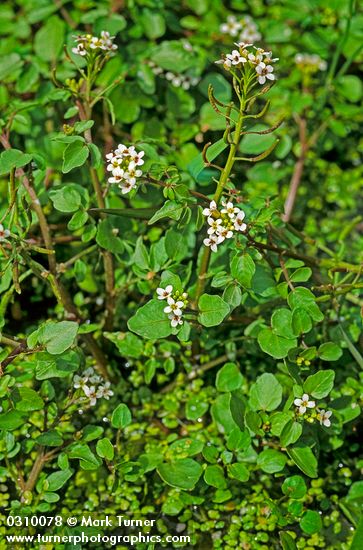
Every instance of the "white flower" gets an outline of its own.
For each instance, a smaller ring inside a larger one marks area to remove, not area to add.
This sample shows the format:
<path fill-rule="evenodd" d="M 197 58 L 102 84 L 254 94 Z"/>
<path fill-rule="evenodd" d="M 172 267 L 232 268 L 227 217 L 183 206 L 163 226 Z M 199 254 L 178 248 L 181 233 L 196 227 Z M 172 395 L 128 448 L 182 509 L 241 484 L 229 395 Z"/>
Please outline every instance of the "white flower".
<path fill-rule="evenodd" d="M 136 166 L 140 166 L 144 164 L 144 161 L 142 157 L 143 157 L 145 153 L 144 151 L 136 152 L 135 150 L 135 154 L 132 155 L 132 159 L 134 163 Z"/>
<path fill-rule="evenodd" d="M 306 412 L 307 408 L 314 408 L 315 406 L 315 401 L 309 400 L 309 396 L 308 394 L 304 394 L 303 393 L 302 398 L 298 398 L 294 400 L 294 404 L 298 407 L 299 414 L 303 414 Z"/>
<path fill-rule="evenodd" d="M 132 159 L 129 164 L 127 170 L 124 175 L 124 178 L 128 181 L 133 185 L 137 184 L 136 183 L 136 178 L 140 177 L 142 174 L 142 170 L 136 168 L 136 164 Z"/>
<path fill-rule="evenodd" d="M 223 237 L 224 239 L 228 239 L 233 237 L 233 231 L 230 229 L 226 227 L 223 227 L 219 226 L 216 231 L 217 235 Z"/>
<path fill-rule="evenodd" d="M 326 61 L 322 59 L 316 54 L 305 54 L 299 53 L 295 55 L 295 61 L 297 65 L 299 65 L 303 68 L 305 67 L 309 69 L 313 72 L 320 70 L 324 71 L 327 67 Z"/>
<path fill-rule="evenodd" d="M 180 87 L 182 83 L 182 76 L 180 75 L 175 75 L 171 81 L 172 85 L 175 87 Z"/>
<path fill-rule="evenodd" d="M 135 147 L 133 146 L 129 146 L 129 147 L 123 144 L 119 144 L 115 152 L 116 155 L 125 156 L 132 156 L 136 154 Z"/>
<path fill-rule="evenodd" d="M 1 223 L 0 225 L 0 242 L 2 242 L 6 240 L 10 235 L 10 231 L 8 229 L 4 229 L 3 225 Z"/>
<path fill-rule="evenodd" d="M 253 43 L 249 43 L 241 41 L 240 42 L 236 42 L 235 45 L 239 48 L 243 50 L 244 50 L 249 47 L 253 46 Z"/>
<path fill-rule="evenodd" d="M 212 235 L 212 234 L 216 233 L 219 227 L 222 223 L 222 219 L 221 218 L 215 219 L 211 217 L 208 217 L 207 221 L 210 226 L 208 230 L 207 231 L 208 235 Z"/>
<path fill-rule="evenodd" d="M 73 380 L 73 386 L 75 389 L 82 388 L 86 385 L 88 381 L 88 377 L 82 377 L 78 375 L 74 375 Z"/>
<path fill-rule="evenodd" d="M 89 387 L 84 385 L 83 390 L 87 398 L 88 397 L 90 400 L 90 405 L 93 406 L 96 404 L 97 398 L 97 393 L 94 385 Z"/>
<path fill-rule="evenodd" d="M 112 171 L 115 169 L 120 167 L 123 161 L 124 160 L 120 157 L 111 154 L 109 154 L 113 156 L 107 160 L 111 160 L 110 164 L 107 165 L 107 171 Z M 106 159 L 108 155 L 106 155 Z"/>
<path fill-rule="evenodd" d="M 113 397 L 114 393 L 110 388 L 110 382 L 104 382 L 106 383 L 102 386 L 99 386 L 96 395 L 97 398 L 105 398 L 107 401 L 112 395 Z"/>
<path fill-rule="evenodd" d="M 223 210 L 222 208 L 221 213 L 228 214 L 229 217 L 233 220 L 235 216 L 235 214 L 239 212 L 239 208 L 235 207 L 234 206 L 232 202 L 229 202 L 227 203 L 223 201 L 222 202 Z"/>
<path fill-rule="evenodd" d="M 323 409 L 322 409 L 318 411 L 317 417 L 321 425 L 323 425 L 327 427 L 330 427 L 331 425 L 330 416 L 331 418 L 332 412 L 333 411 L 326 411 Z"/>
<path fill-rule="evenodd" d="M 120 183 L 124 177 L 124 170 L 118 167 L 112 170 L 112 176 L 107 180 L 111 183 Z"/>
<path fill-rule="evenodd" d="M 175 79 L 175 74 L 169 71 L 165 73 L 165 78 L 170 81 L 172 81 L 174 77 Z"/>
<path fill-rule="evenodd" d="M 102 42 L 100 38 L 98 37 L 93 36 L 91 40 L 89 45 L 91 49 L 96 49 L 101 47 L 102 46 Z"/>
<path fill-rule="evenodd" d="M 232 54 L 227 54 L 226 58 L 230 61 L 232 65 L 238 65 L 238 64 L 247 62 L 247 59 L 241 55 L 239 51 L 238 50 L 234 50 L 230 53 Z"/>
<path fill-rule="evenodd" d="M 90 378 L 89 377 L 93 375 L 94 375 L 95 372 L 93 367 L 89 367 L 84 371 L 83 376 Z"/>
<path fill-rule="evenodd" d="M 168 305 L 164 308 L 164 312 L 167 313 L 171 313 L 176 316 L 181 316 L 182 314 L 182 309 L 184 306 L 184 302 L 179 300 L 175 301 L 172 297 L 168 297 L 167 300 Z"/>
<path fill-rule="evenodd" d="M 183 324 L 183 321 L 180 315 L 174 313 L 168 316 L 171 321 L 171 326 L 174 328 L 178 326 Z"/>
<path fill-rule="evenodd" d="M 110 36 L 110 33 L 106 31 L 102 31 L 101 34 L 100 42 L 100 46 L 99 47 L 103 50 L 113 51 L 117 49 L 117 45 L 113 44 L 113 39 L 115 38 L 114 36 Z"/>
<path fill-rule="evenodd" d="M 204 216 L 211 216 L 212 213 L 217 210 L 217 205 L 215 201 L 213 199 L 210 203 L 209 208 L 204 208 L 202 212 Z"/>
<path fill-rule="evenodd" d="M 136 187 L 136 183 L 130 180 L 124 180 L 119 186 L 120 189 L 122 194 L 126 194 Z"/>
<path fill-rule="evenodd" d="M 213 252 L 217 252 L 217 246 L 224 241 L 224 237 L 223 237 L 219 235 L 213 235 L 213 234 L 209 236 L 209 238 L 204 239 L 203 242 L 205 246 L 210 247 Z"/>
<path fill-rule="evenodd" d="M 93 385 L 96 385 L 101 383 L 103 379 L 102 378 L 102 377 L 97 374 L 95 374 L 89 378 L 89 382 Z"/>
<path fill-rule="evenodd" d="M 222 24 L 220 27 L 220 32 L 224 33 L 225 34 L 230 34 L 231 37 L 236 36 L 241 29 L 242 27 L 241 23 L 238 21 L 234 15 L 231 15 L 227 17 L 227 22 Z"/>
<path fill-rule="evenodd" d="M 156 289 L 156 293 L 158 294 L 158 299 L 161 300 L 167 299 L 170 297 L 173 290 L 173 286 L 171 285 L 167 285 L 165 289 L 164 289 L 160 287 Z"/>
<path fill-rule="evenodd" d="M 72 53 L 76 54 L 77 55 L 85 56 L 87 55 L 87 51 L 83 43 L 80 43 L 76 45 L 78 46 L 72 48 Z"/>
<path fill-rule="evenodd" d="M 256 72 L 258 75 L 258 81 L 261 85 L 265 83 L 266 82 L 266 78 L 270 80 L 274 80 L 276 78 L 275 77 L 273 73 L 273 68 L 271 65 L 267 65 L 263 62 L 260 62 L 256 67 Z"/>
<path fill-rule="evenodd" d="M 245 215 L 244 211 L 240 210 L 234 220 L 234 227 L 236 231 L 240 231 L 242 232 L 246 230 L 247 228 L 247 226 L 243 221 L 245 217 Z"/>

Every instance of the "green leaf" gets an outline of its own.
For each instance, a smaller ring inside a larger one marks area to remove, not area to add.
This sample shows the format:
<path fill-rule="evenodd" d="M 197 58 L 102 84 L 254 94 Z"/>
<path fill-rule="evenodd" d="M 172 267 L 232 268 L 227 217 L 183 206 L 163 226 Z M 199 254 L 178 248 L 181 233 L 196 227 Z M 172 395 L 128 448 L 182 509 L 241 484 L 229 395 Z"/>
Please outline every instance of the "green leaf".
<path fill-rule="evenodd" d="M 48 431 L 43 433 L 36 438 L 37 443 L 44 446 L 49 446 L 56 447 L 61 446 L 63 442 L 63 438 L 60 435 L 56 430 L 50 430 Z"/>
<path fill-rule="evenodd" d="M 231 393 L 224 393 L 219 395 L 211 407 L 211 411 L 214 422 L 216 423 L 219 430 L 228 433 L 235 428 L 238 428 L 238 426 L 232 415 L 231 408 Z"/>
<path fill-rule="evenodd" d="M 228 305 L 220 296 L 216 295 L 203 294 L 200 298 L 198 304 L 199 311 L 198 320 L 201 324 L 207 327 L 219 325 L 223 320 L 229 313 L 230 309 Z"/>
<path fill-rule="evenodd" d="M 234 363 L 226 363 L 218 372 L 216 378 L 216 386 L 219 391 L 232 391 L 240 388 L 243 382 L 243 377 L 238 368 Z"/>
<path fill-rule="evenodd" d="M 124 252 L 124 244 L 117 231 L 114 231 L 118 229 L 114 221 L 114 216 L 111 216 L 106 219 L 102 220 L 98 223 L 97 229 L 96 242 L 103 248 L 112 252 L 116 254 Z"/>
<path fill-rule="evenodd" d="M 88 445 L 81 443 L 75 443 L 68 449 L 67 453 L 70 459 L 80 459 L 80 467 L 85 470 L 97 470 L 102 463 L 100 459 L 94 455 Z"/>
<path fill-rule="evenodd" d="M 320 532 L 322 528 L 322 521 L 321 517 L 319 513 L 313 510 L 307 510 L 303 516 L 300 521 L 301 530 L 310 535 Z"/>
<path fill-rule="evenodd" d="M 132 421 L 132 417 L 131 412 L 127 405 L 120 403 L 113 412 L 111 419 L 111 425 L 118 429 L 123 429 L 129 425 Z"/>
<path fill-rule="evenodd" d="M 299 308 L 295 308 L 292 313 L 292 328 L 295 335 L 299 335 L 309 333 L 312 328 L 312 323 L 311 318 L 305 309 Z"/>
<path fill-rule="evenodd" d="M 280 404 L 282 399 L 282 387 L 274 375 L 270 373 L 265 373 L 258 377 L 256 381 L 252 386 L 250 390 L 250 396 L 249 403 L 252 410 L 256 411 L 260 410 L 267 411 L 275 410 Z"/>
<path fill-rule="evenodd" d="M 325 343 L 320 345 L 318 349 L 318 354 L 321 359 L 325 361 L 336 361 L 342 356 L 343 352 L 341 348 L 336 344 L 332 342 L 327 342 Z"/>
<path fill-rule="evenodd" d="M 196 420 L 204 415 L 207 411 L 209 407 L 209 403 L 198 396 L 192 396 L 186 403 L 186 418 L 189 420 Z"/>
<path fill-rule="evenodd" d="M 306 282 L 310 278 L 312 274 L 312 270 L 310 268 L 306 267 L 302 267 L 300 268 L 299 268 L 291 274 L 290 279 L 291 282 Z"/>
<path fill-rule="evenodd" d="M 326 397 L 331 391 L 334 385 L 335 372 L 332 370 L 322 370 L 310 376 L 305 380 L 304 385 L 304 391 L 313 397 L 320 399 Z"/>
<path fill-rule="evenodd" d="M 34 47 L 36 55 L 43 61 L 55 61 L 61 52 L 64 44 L 65 24 L 58 16 L 52 16 L 47 21 L 45 25 L 41 27 L 35 36 Z"/>
<path fill-rule="evenodd" d="M 277 450 L 271 449 L 266 449 L 258 455 L 257 464 L 264 472 L 269 473 L 275 473 L 283 470 L 285 466 L 287 460 L 285 455 Z"/>
<path fill-rule="evenodd" d="M 255 273 L 256 268 L 253 259 L 247 254 L 233 256 L 234 257 L 231 262 L 231 275 L 240 283 L 243 288 L 251 288 L 252 279 Z"/>
<path fill-rule="evenodd" d="M 359 522 L 355 531 L 353 539 L 349 550 L 361 550 L 361 548 L 363 537 L 363 514 L 360 518 Z"/>
<path fill-rule="evenodd" d="M 262 350 L 273 357 L 277 359 L 283 358 L 287 356 L 289 351 L 297 346 L 297 339 L 288 339 L 278 335 L 273 332 L 273 329 L 267 328 L 260 331 L 258 335 L 258 342 Z"/>
<path fill-rule="evenodd" d="M 128 320 L 128 329 L 147 339 L 158 339 L 168 337 L 172 332 L 172 328 L 168 316 L 164 311 L 165 303 L 157 299 L 153 299 L 137 310 L 136 314 Z"/>
<path fill-rule="evenodd" d="M 314 478 L 318 477 L 317 466 L 317 460 L 310 447 L 302 442 L 300 442 L 295 445 L 287 448 L 287 452 L 290 457 L 295 463 L 303 473 L 309 477 Z"/>
<path fill-rule="evenodd" d="M 315 301 L 315 297 L 313 293 L 308 289 L 304 287 L 298 287 L 289 293 L 288 298 L 288 303 L 292 310 L 299 308 L 303 309 L 307 311 L 314 321 L 318 322 L 323 320 L 324 316 L 317 305 Z"/>
<path fill-rule="evenodd" d="M 117 347 L 118 351 L 123 355 L 127 357 L 131 357 L 136 358 L 140 357 L 143 352 L 144 346 L 143 341 L 134 334 L 129 332 L 125 333 L 104 333 L 104 336 L 114 343 Z"/>
<path fill-rule="evenodd" d="M 13 169 L 22 167 L 30 163 L 33 157 L 29 154 L 26 154 L 19 150 L 15 149 L 9 149 L 2 152 L 0 156 L 0 176 L 9 173 Z"/>
<path fill-rule="evenodd" d="M 151 10 L 147 8 L 144 8 L 141 13 L 141 16 L 139 16 L 139 20 L 143 28 L 146 35 L 149 39 L 154 39 L 159 38 L 165 34 L 166 27 L 164 18 L 161 12 Z"/>
<path fill-rule="evenodd" d="M 294 443 L 298 440 L 302 433 L 302 424 L 293 420 L 289 420 L 285 425 L 281 433 L 280 438 L 281 445 L 285 447 Z"/>
<path fill-rule="evenodd" d="M 246 450 L 249 446 L 251 442 L 251 438 L 247 430 L 242 432 L 239 428 L 234 428 L 229 434 L 227 440 L 226 445 L 228 449 L 233 451 L 240 450 Z"/>
<path fill-rule="evenodd" d="M 161 464 L 158 468 L 157 471 L 162 479 L 170 486 L 185 490 L 193 490 L 202 473 L 202 468 L 200 464 L 193 459 L 189 458 L 185 458 L 174 462 Z"/>
<path fill-rule="evenodd" d="M 187 168 L 193 178 L 197 179 L 199 175 L 205 167 L 205 165 L 202 154 L 200 154 L 192 160 L 189 164 Z M 224 139 L 220 139 L 215 143 L 208 148 L 206 155 L 209 162 L 212 162 L 220 153 L 224 151 L 228 145 Z"/>
<path fill-rule="evenodd" d="M 62 172 L 67 173 L 74 169 L 74 168 L 82 166 L 86 161 L 88 157 L 90 152 L 87 146 L 81 141 L 77 140 L 69 144 L 64 151 L 63 155 L 63 159 Z"/>
<path fill-rule="evenodd" d="M 248 481 L 249 477 L 249 471 L 247 467 L 243 464 L 239 463 L 235 463 L 227 466 L 227 469 L 229 477 L 236 479 L 242 482 L 244 482 Z"/>
<path fill-rule="evenodd" d="M 78 329 L 78 323 L 71 321 L 63 321 L 56 323 L 52 322 L 45 325 L 39 342 L 45 345 L 47 351 L 52 355 L 57 355 L 62 353 L 72 346 L 76 337 Z"/>
<path fill-rule="evenodd" d="M 304 497 L 307 493 L 307 489 L 306 484 L 303 478 L 299 475 L 295 475 L 285 479 L 282 485 L 282 492 L 290 498 L 295 499 L 300 499 Z"/>
<path fill-rule="evenodd" d="M 96 451 L 99 457 L 107 459 L 109 461 L 111 461 L 114 457 L 114 448 L 112 444 L 108 438 L 103 438 L 98 441 L 96 445 Z"/>
<path fill-rule="evenodd" d="M 0 414 L 0 429 L 8 430 L 10 431 L 15 429 L 19 427 L 24 424 L 24 419 L 22 415 L 17 411 L 13 410 L 10 410 L 10 411 L 3 413 Z"/>
<path fill-rule="evenodd" d="M 33 411 L 40 410 L 44 408 L 44 401 L 36 391 L 30 388 L 26 387 L 15 388 L 12 392 L 11 397 L 14 402 L 16 409 L 22 412 L 28 412 Z"/>
<path fill-rule="evenodd" d="M 345 98 L 349 100 L 347 101 L 353 102 L 357 102 L 362 98 L 363 88 L 361 80 L 358 76 L 354 75 L 344 75 L 339 78 L 337 82 L 337 93 L 341 94 Z"/>
<path fill-rule="evenodd" d="M 204 472 L 204 480 L 207 484 L 212 486 L 218 489 L 223 489 L 227 487 L 226 478 L 225 480 L 223 469 L 220 465 L 208 465 Z"/>
<path fill-rule="evenodd" d="M 167 200 L 164 204 L 151 218 L 148 223 L 150 225 L 161 219 L 166 217 L 170 218 L 174 220 L 179 220 L 182 214 L 185 207 L 179 203 L 171 200 Z"/>
<path fill-rule="evenodd" d="M 35 372 L 37 380 L 43 380 L 51 378 L 64 378 L 79 368 L 80 362 L 80 358 L 79 354 L 72 350 L 64 353 L 60 356 L 56 356 L 46 353 L 47 352 L 37 354 L 37 359 Z"/>
<path fill-rule="evenodd" d="M 279 535 L 280 539 L 282 548 L 282 550 L 297 550 L 297 547 L 293 538 L 289 533 L 280 530 Z"/>
<path fill-rule="evenodd" d="M 271 318 L 271 324 L 274 333 L 285 338 L 290 339 L 294 339 L 295 335 L 292 329 L 292 314 L 290 310 L 286 308 L 279 308 L 274 311 Z"/>
<path fill-rule="evenodd" d="M 74 212 L 78 211 L 81 204 L 81 196 L 76 189 L 73 188 L 69 185 L 68 185 L 60 189 L 54 189 L 50 191 L 49 195 L 53 203 L 55 209 L 62 212 Z"/>
<path fill-rule="evenodd" d="M 64 469 L 66 470 L 62 470 L 52 473 L 46 478 L 45 482 L 47 485 L 47 491 L 54 492 L 52 491 L 57 491 L 63 487 L 68 480 L 73 474 L 73 470 L 69 469 Z"/>

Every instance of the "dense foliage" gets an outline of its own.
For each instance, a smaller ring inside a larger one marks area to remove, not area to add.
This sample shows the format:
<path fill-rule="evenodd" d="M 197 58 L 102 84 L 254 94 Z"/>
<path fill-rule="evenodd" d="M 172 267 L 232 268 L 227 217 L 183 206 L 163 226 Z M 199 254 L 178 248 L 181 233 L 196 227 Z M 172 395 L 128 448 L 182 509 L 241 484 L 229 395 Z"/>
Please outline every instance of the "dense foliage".
<path fill-rule="evenodd" d="M 0 168 L 0 455 L 1 535 L 20 532 L 16 525 L 6 525 L 6 516 L 81 516 L 90 513 L 157 520 L 152 532 L 190 535 L 192 548 L 295 549 L 359 549 L 363 535 L 363 490 L 360 440 L 363 379 L 361 296 L 363 251 L 361 142 L 359 138 L 362 48 L 362 17 L 353 0 L 281 0 L 183 1 L 159 0 L 93 1 L 16 0 L 0 6 L 1 143 Z M 50 527 L 27 526 L 23 533 L 68 533 L 80 531 L 55 524 Z M 185 547 L 185 543 L 138 543 L 135 548 Z M 46 548 L 78 548 L 82 545 L 49 543 Z"/>

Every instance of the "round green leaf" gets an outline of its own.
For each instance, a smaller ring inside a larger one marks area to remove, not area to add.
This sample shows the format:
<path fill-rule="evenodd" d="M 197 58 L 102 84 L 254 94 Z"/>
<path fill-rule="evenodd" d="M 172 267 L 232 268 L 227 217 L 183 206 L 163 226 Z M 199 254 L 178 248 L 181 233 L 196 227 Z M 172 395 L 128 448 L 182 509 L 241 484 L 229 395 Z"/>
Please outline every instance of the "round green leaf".
<path fill-rule="evenodd" d="M 219 391 L 233 391 L 241 387 L 243 381 L 243 377 L 238 368 L 234 363 L 227 363 L 218 371 L 216 379 L 216 386 Z"/>
<path fill-rule="evenodd" d="M 266 449 L 258 455 L 257 462 L 258 466 L 266 473 L 275 473 L 283 470 L 285 466 L 287 460 L 286 456 L 282 453 L 273 449 Z"/>
<path fill-rule="evenodd" d="M 137 310 L 136 314 L 128 320 L 128 328 L 132 331 L 141 336 L 148 339 L 158 339 L 167 337 L 172 333 L 172 329 L 168 315 L 164 312 L 165 304 L 164 302 L 156 299 L 153 299 Z"/>
<path fill-rule="evenodd" d="M 189 490 L 194 489 L 194 488 L 202 473 L 202 468 L 200 464 L 191 458 L 185 458 L 174 462 L 161 464 L 157 470 L 160 476 L 167 484 L 180 489 Z"/>
<path fill-rule="evenodd" d="M 252 386 L 250 392 L 250 398 L 249 403 L 252 410 L 256 411 L 260 410 L 269 411 L 275 410 L 280 405 L 282 398 L 282 387 L 274 375 L 270 373 L 265 373 L 258 377 L 256 381 Z"/>
<path fill-rule="evenodd" d="M 111 419 L 111 425 L 118 429 L 122 429 L 126 427 L 131 423 L 132 419 L 131 411 L 126 404 L 119 404 L 113 412 Z"/>
<path fill-rule="evenodd" d="M 313 397 L 319 399 L 326 397 L 330 393 L 333 388 L 334 384 L 335 372 L 332 370 L 322 370 L 310 376 L 305 380 L 304 386 L 304 391 Z"/>
<path fill-rule="evenodd" d="M 317 533 L 322 530 L 322 520 L 320 515 L 318 512 L 311 510 L 307 510 L 300 521 L 300 526 L 302 530 L 306 533 L 310 535 Z"/>
<path fill-rule="evenodd" d="M 203 294 L 200 298 L 198 304 L 199 310 L 198 321 L 203 325 L 207 327 L 219 325 L 230 311 L 229 305 L 219 296 L 215 295 Z"/>

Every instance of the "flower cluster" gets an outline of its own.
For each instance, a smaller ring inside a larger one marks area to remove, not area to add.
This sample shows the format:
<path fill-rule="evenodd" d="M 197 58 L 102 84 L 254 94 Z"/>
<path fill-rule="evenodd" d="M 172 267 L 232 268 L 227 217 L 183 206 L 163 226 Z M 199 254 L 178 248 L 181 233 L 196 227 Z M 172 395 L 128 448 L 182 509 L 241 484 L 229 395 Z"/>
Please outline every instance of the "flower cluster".
<path fill-rule="evenodd" d="M 134 146 L 130 146 L 128 147 L 120 143 L 117 148 L 105 156 L 108 162 L 107 169 L 112 175 L 108 178 L 108 182 L 112 184 L 118 184 L 123 194 L 129 193 L 132 189 L 136 187 L 136 180 L 142 175 L 142 171 L 139 167 L 144 164 L 143 155 L 144 157 L 144 151 L 137 152 Z"/>
<path fill-rule="evenodd" d="M 163 77 L 171 83 L 175 87 L 180 87 L 187 90 L 195 86 L 199 83 L 200 79 L 199 77 L 196 77 L 185 74 L 178 73 L 174 73 L 170 71 L 165 71 L 151 60 L 147 62 L 153 73 L 157 76 Z"/>
<path fill-rule="evenodd" d="M 233 73 L 236 69 L 243 71 L 247 68 L 250 70 L 253 69 L 258 82 L 262 85 L 265 84 L 266 80 L 275 80 L 274 69 L 272 64 L 278 60 L 278 58 L 272 58 L 272 51 L 265 51 L 261 48 L 257 48 L 250 43 L 240 42 L 235 44 L 238 49 L 234 49 L 230 54 L 222 55 L 222 59 L 215 62 L 218 64 L 223 64 L 224 69 Z"/>
<path fill-rule="evenodd" d="M 331 427 L 331 422 L 330 418 L 332 414 L 332 411 L 327 411 L 323 409 L 316 408 L 316 404 L 314 400 L 310 400 L 309 394 L 304 393 L 301 398 L 297 398 L 294 400 L 294 404 L 297 408 L 297 413 L 300 415 L 305 415 L 308 409 L 312 409 L 313 413 L 308 420 L 313 421 L 315 417 L 320 423 L 326 427 Z M 316 409 L 316 411 L 313 410 Z"/>
<path fill-rule="evenodd" d="M 250 16 L 246 15 L 239 19 L 238 19 L 233 15 L 227 16 L 227 21 L 220 26 L 220 31 L 224 34 L 228 34 L 232 37 L 238 37 L 239 42 L 252 42 L 252 43 L 261 39 L 261 35 L 256 24 Z"/>
<path fill-rule="evenodd" d="M 3 225 L 1 223 L 0 226 L 0 242 L 4 242 L 10 235 L 10 231 L 8 229 L 4 229 Z"/>
<path fill-rule="evenodd" d="M 327 69 L 327 65 L 326 61 L 322 59 L 319 55 L 315 54 L 305 54 L 299 53 L 295 55 L 295 63 L 301 70 L 305 70 L 312 73 L 319 71 L 319 70 L 324 71 Z"/>
<path fill-rule="evenodd" d="M 83 372 L 82 376 L 76 375 L 73 378 L 73 387 L 76 389 L 81 389 L 89 400 L 90 406 L 95 406 L 97 399 L 104 398 L 108 400 L 112 395 L 113 397 L 113 392 L 110 388 L 110 382 L 105 382 L 102 384 L 103 380 L 102 377 L 95 373 L 94 369 L 90 367 Z"/>
<path fill-rule="evenodd" d="M 183 309 L 187 306 L 188 302 L 188 294 L 185 292 L 173 291 L 173 285 L 167 285 L 165 289 L 160 287 L 156 290 L 159 300 L 166 300 L 168 305 L 164 308 L 164 312 L 169 315 L 168 316 L 171 322 L 171 326 L 174 328 L 184 323 L 182 317 L 183 313 Z"/>
<path fill-rule="evenodd" d="M 100 51 L 109 53 L 114 51 L 118 48 L 113 42 L 114 36 L 110 36 L 110 33 L 106 31 L 102 31 L 100 37 L 94 36 L 90 34 L 76 36 L 75 39 L 77 43 L 76 47 L 72 48 L 72 52 L 77 55 L 84 57 L 88 55 L 93 52 L 98 53 Z"/>
<path fill-rule="evenodd" d="M 244 211 L 234 206 L 233 202 L 228 202 L 222 201 L 222 208 L 219 213 L 216 202 L 213 199 L 210 203 L 209 207 L 203 210 L 203 214 L 207 219 L 209 227 L 207 231 L 208 236 L 203 242 L 205 246 L 210 247 L 213 252 L 216 252 L 218 245 L 222 243 L 225 239 L 229 239 L 233 237 L 235 231 L 240 232 L 244 232 L 248 226 L 243 222 L 245 215 Z"/>

